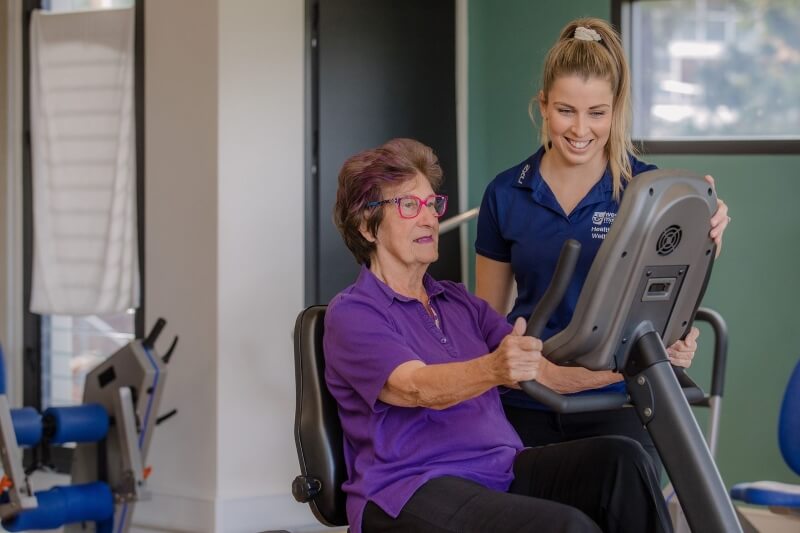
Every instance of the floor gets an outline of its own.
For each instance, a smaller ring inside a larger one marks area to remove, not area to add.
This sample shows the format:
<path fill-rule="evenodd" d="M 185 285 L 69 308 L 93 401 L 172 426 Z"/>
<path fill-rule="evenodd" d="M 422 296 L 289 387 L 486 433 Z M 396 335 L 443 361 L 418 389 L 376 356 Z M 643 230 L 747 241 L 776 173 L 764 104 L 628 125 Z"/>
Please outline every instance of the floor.
<path fill-rule="evenodd" d="M 793 515 L 777 514 L 761 508 L 741 507 L 739 509 L 760 533 L 800 533 L 800 515 Z M 59 484 L 69 484 L 69 476 L 61 474 L 41 472 L 36 472 L 30 477 L 33 490 L 43 490 Z M 293 531 L 290 533 L 346 533 L 348 528 L 328 528 L 321 526 L 315 528 Z M 166 530 L 146 529 L 134 526 L 130 529 L 129 533 L 173 533 Z M 63 529 L 47 530 L 51 532 L 62 533 Z M 4 531 L 0 526 L 0 531 Z"/>

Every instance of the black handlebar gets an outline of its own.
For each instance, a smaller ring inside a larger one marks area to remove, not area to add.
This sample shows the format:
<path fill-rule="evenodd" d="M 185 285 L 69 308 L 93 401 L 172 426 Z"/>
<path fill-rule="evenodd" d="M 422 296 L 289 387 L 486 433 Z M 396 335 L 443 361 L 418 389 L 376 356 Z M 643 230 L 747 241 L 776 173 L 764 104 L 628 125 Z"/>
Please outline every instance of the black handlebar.
<path fill-rule="evenodd" d="M 728 341 L 727 324 L 718 312 L 708 308 L 700 307 L 695 314 L 695 321 L 703 321 L 711 325 L 714 335 L 714 351 L 710 395 L 706 394 L 688 375 L 683 368 L 672 367 L 689 403 L 694 405 L 709 406 L 709 400 L 711 396 L 723 397 L 724 379 L 727 359 Z"/>
<path fill-rule="evenodd" d="M 581 246 L 578 241 L 571 239 L 566 241 L 562 247 L 553 277 L 546 291 L 536 306 L 527 324 L 526 335 L 540 337 L 550 317 L 563 298 L 573 274 L 580 254 Z M 534 399 L 546 405 L 557 412 L 582 412 L 615 409 L 622 407 L 627 401 L 627 395 L 620 393 L 613 393 L 576 397 L 564 396 L 533 380 L 519 382 L 521 388 Z"/>
<path fill-rule="evenodd" d="M 152 329 L 145 339 L 142 341 L 142 345 L 148 348 L 153 348 L 155 343 L 161 332 L 166 324 L 166 320 L 162 318 L 158 318 Z"/>
<path fill-rule="evenodd" d="M 601 393 L 584 396 L 566 396 L 556 392 L 538 382 L 532 380 L 519 383 L 521 388 L 532 398 L 549 407 L 554 411 L 560 413 L 576 413 L 618 409 L 624 407 L 628 402 L 628 394 L 613 392 Z"/>
<path fill-rule="evenodd" d="M 527 325 L 526 335 L 539 338 L 552 314 L 562 300 L 574 272 L 580 253 L 581 245 L 577 240 L 569 239 L 563 244 L 551 282 L 533 311 Z"/>
<path fill-rule="evenodd" d="M 696 313 L 695 320 L 700 320 L 709 324 L 712 328 L 715 340 L 713 366 L 711 379 L 710 396 L 723 396 L 728 347 L 728 330 L 726 322 L 718 312 L 708 308 L 700 307 Z"/>
<path fill-rule="evenodd" d="M 673 366 L 673 370 L 686 398 L 688 403 L 693 404 L 704 404 L 706 401 L 706 396 L 702 389 L 691 378 L 686 372 L 684 368 Z"/>

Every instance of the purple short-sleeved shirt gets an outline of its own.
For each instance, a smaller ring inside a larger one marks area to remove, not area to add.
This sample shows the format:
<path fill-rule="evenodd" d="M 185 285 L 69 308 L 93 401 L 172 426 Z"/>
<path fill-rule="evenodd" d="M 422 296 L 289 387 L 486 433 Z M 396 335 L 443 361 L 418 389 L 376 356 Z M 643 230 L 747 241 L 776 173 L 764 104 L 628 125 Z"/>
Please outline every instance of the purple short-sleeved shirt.
<path fill-rule="evenodd" d="M 497 388 L 492 389 L 479 396 L 442 410 L 398 407 L 381 402 L 377 397 L 392 371 L 406 361 L 419 360 L 427 364 L 449 363 L 469 360 L 493 351 L 512 329 L 505 318 L 492 310 L 487 303 L 469 294 L 463 285 L 445 281 L 438 282 L 426 274 L 423 284 L 440 319 L 440 330 L 419 301 L 397 294 L 366 268 L 362 268 L 357 281 L 334 298 L 326 311 L 324 343 L 326 366 L 325 375 L 328 388 L 337 401 L 344 434 L 344 450 L 348 479 L 342 488 L 347 494 L 347 513 L 352 533 L 360 533 L 362 514 L 367 501 L 372 501 L 395 518 L 413 493 L 429 479 L 448 475 L 468 479 L 493 489 L 506 491 L 513 478 L 512 464 L 523 444 L 504 416 Z"/>

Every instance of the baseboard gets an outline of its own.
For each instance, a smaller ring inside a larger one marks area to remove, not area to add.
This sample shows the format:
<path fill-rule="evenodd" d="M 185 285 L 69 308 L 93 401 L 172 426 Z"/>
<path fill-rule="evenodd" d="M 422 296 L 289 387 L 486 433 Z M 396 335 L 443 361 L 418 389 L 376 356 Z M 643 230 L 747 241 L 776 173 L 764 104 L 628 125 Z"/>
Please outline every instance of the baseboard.
<path fill-rule="evenodd" d="M 778 514 L 767 509 L 742 506 L 737 506 L 738 510 L 746 517 L 759 532 L 764 533 L 797 533 L 800 529 L 800 515 Z"/>
<path fill-rule="evenodd" d="M 186 497 L 156 492 L 151 490 L 149 500 L 137 502 L 132 517 L 131 532 L 150 532 L 154 531 L 163 532 L 188 533 L 214 533 L 215 516 L 214 512 L 215 508 L 214 500 L 194 497 Z"/>
<path fill-rule="evenodd" d="M 289 494 L 267 495 L 243 498 L 210 500 L 152 492 L 150 500 L 137 503 L 133 516 L 131 533 L 149 533 L 153 532 L 174 533 L 250 533 L 275 530 L 285 530 L 295 533 L 307 533 L 322 531 L 329 533 L 337 533 L 335 529 L 327 528 L 318 523 L 307 506 L 296 502 Z"/>
<path fill-rule="evenodd" d="M 217 506 L 217 525 L 216 532 L 223 533 L 248 533 L 268 531 L 289 531 L 293 533 L 309 533 L 319 531 L 334 533 L 336 530 L 323 526 L 315 519 L 308 506 L 297 502 L 288 494 L 273 494 L 254 497 L 219 500 Z"/>
<path fill-rule="evenodd" d="M 248 533 L 285 530 L 294 533 L 338 533 L 346 531 L 346 528 L 327 528 L 317 521 L 307 505 L 297 503 L 289 494 L 267 495 L 243 498 L 214 500 L 209 498 L 187 497 L 150 490 L 150 499 L 135 504 L 130 533 Z M 58 478 L 64 484 L 69 484 L 62 479 Z M 38 480 L 41 486 L 45 481 Z"/>

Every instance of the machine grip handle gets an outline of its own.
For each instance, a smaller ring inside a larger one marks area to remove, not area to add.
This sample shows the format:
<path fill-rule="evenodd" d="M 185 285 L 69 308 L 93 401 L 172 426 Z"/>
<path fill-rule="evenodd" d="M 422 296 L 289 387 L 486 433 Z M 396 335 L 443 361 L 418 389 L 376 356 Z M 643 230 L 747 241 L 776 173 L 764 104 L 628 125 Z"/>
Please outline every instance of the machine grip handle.
<path fill-rule="evenodd" d="M 726 322 L 718 312 L 709 308 L 702 307 L 697 310 L 694 320 L 700 320 L 707 323 L 711 326 L 714 333 L 714 354 L 710 393 L 711 396 L 723 396 L 724 385 L 728 350 L 728 330 Z"/>
<path fill-rule="evenodd" d="M 558 393 L 535 380 L 520 382 L 521 388 L 532 398 L 549 407 L 557 413 L 576 413 L 619 409 L 626 405 L 628 398 L 626 393 L 606 393 L 582 396 L 566 396 Z"/>
<path fill-rule="evenodd" d="M 548 321 L 558 305 L 562 300 L 574 272 L 580 253 L 581 245 L 577 240 L 569 239 L 563 244 L 554 274 L 547 289 L 533 311 L 527 325 L 526 336 L 540 337 Z"/>
<path fill-rule="evenodd" d="M 142 345 L 147 348 L 152 349 L 158 337 L 161 333 L 166 324 L 166 320 L 162 318 L 158 318 L 152 329 L 145 339 L 142 341 Z"/>
<path fill-rule="evenodd" d="M 580 253 L 581 245 L 577 240 L 569 239 L 563 244 L 554 274 L 547 289 L 532 313 L 526 328 L 526 336 L 540 337 L 549 319 L 563 298 L 574 272 Z M 625 403 L 625 398 L 618 404 L 619 398 L 595 396 L 591 397 L 566 397 L 533 380 L 519 382 L 521 388 L 532 398 L 546 405 L 557 412 L 580 412 L 601 409 L 610 409 L 618 407 Z M 606 407 L 610 403 L 614 405 Z"/>
<path fill-rule="evenodd" d="M 684 368 L 672 366 L 673 370 L 684 394 L 688 403 L 691 404 L 704 404 L 706 400 L 705 394 L 701 387 L 694 382 L 690 376 L 686 373 Z"/>
<path fill-rule="evenodd" d="M 711 325 L 714 335 L 714 354 L 711 381 L 711 392 L 708 396 L 689 376 L 683 368 L 672 366 L 675 374 L 689 403 L 695 405 L 709 406 L 709 396 L 723 397 L 724 379 L 727 359 L 728 339 L 727 324 L 719 313 L 709 308 L 698 308 L 694 319 L 705 322 Z"/>

